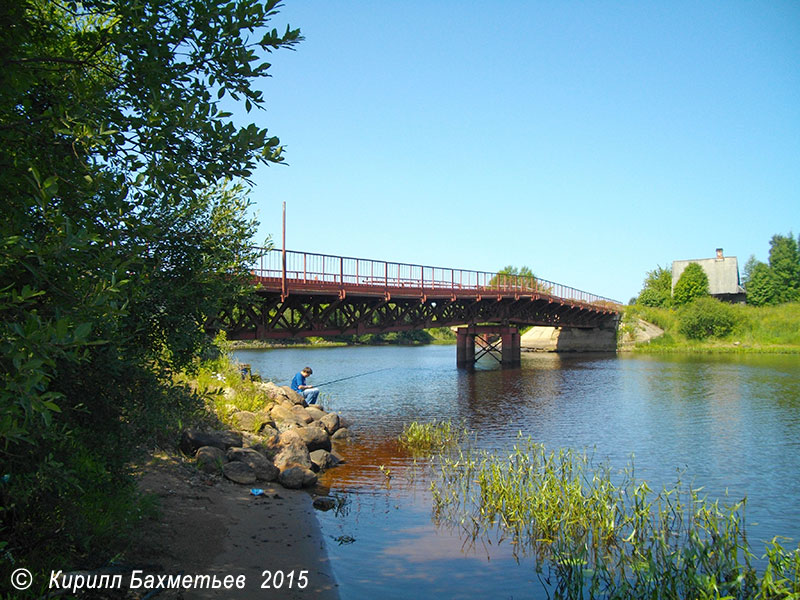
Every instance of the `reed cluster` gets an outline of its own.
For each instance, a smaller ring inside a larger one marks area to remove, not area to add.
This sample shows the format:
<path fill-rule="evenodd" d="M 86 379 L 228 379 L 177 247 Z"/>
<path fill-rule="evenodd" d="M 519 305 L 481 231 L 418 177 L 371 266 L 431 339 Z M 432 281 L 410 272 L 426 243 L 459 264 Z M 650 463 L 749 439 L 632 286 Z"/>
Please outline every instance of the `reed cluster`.
<path fill-rule="evenodd" d="M 632 463 L 621 473 L 614 473 L 608 465 L 596 464 L 589 454 L 572 450 L 549 451 L 542 445 L 521 437 L 510 453 L 502 454 L 461 448 L 439 458 L 431 485 L 434 503 L 434 516 L 438 523 L 459 527 L 470 543 L 480 538 L 511 538 L 516 553 L 535 556 L 538 575 L 558 599 L 602 598 L 607 599 L 799 599 L 800 595 L 800 550 L 787 551 L 774 539 L 764 557 L 766 568 L 757 573 L 745 530 L 744 500 L 728 505 L 707 499 L 697 490 L 678 481 L 674 486 L 655 493 L 646 482 L 637 482 Z"/>
<path fill-rule="evenodd" d="M 467 439 L 468 433 L 466 428 L 454 425 L 449 421 L 436 421 L 425 423 L 420 423 L 415 421 L 405 425 L 399 437 L 400 443 L 414 456 L 424 456 L 440 452 L 457 446 Z"/>

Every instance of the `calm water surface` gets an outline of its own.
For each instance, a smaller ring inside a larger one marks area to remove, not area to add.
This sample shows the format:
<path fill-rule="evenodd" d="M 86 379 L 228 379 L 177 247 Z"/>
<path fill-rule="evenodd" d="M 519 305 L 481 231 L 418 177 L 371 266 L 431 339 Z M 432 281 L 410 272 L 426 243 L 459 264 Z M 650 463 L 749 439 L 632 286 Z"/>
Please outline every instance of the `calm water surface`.
<path fill-rule="evenodd" d="M 530 558 L 516 558 L 509 542 L 467 544 L 457 530 L 438 528 L 432 523 L 429 483 L 424 473 L 395 442 L 405 423 L 438 419 L 461 421 L 477 433 L 480 447 L 498 450 L 511 448 L 520 432 L 553 449 L 564 447 L 592 450 L 596 458 L 622 470 L 634 458 L 637 479 L 647 479 L 654 489 L 673 484 L 678 475 L 715 498 L 727 494 L 732 502 L 746 496 L 749 539 L 755 553 L 762 555 L 765 541 L 779 534 L 800 541 L 800 355 L 643 356 L 524 354 L 520 369 L 499 369 L 490 358 L 471 372 L 455 368 L 455 346 L 363 347 L 237 351 L 236 357 L 265 377 L 284 385 L 306 364 L 315 370 L 310 382 L 316 384 L 356 375 L 368 374 L 321 387 L 323 403 L 348 419 L 358 441 L 340 449 L 348 463 L 326 473 L 322 484 L 347 499 L 341 511 L 318 514 L 343 599 L 372 597 L 539 598 L 547 597 Z M 381 466 L 393 476 L 388 480 Z"/>

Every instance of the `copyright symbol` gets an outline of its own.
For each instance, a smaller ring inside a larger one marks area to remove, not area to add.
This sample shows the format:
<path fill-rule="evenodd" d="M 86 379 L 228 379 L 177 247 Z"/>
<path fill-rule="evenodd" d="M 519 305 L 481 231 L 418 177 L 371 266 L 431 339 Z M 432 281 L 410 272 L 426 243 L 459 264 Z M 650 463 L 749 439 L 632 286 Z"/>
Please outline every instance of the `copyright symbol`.
<path fill-rule="evenodd" d="M 14 588 L 18 590 L 26 590 L 31 586 L 33 578 L 31 572 L 24 568 L 19 568 L 12 573 L 11 578 L 11 583 Z"/>

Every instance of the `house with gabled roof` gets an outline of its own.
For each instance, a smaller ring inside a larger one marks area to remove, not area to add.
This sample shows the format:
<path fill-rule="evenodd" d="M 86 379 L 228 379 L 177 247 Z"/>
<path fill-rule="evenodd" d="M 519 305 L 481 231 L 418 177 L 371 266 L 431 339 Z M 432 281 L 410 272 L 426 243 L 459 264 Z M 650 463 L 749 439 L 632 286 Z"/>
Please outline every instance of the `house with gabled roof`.
<path fill-rule="evenodd" d="M 709 291 L 711 296 L 720 300 L 733 303 L 745 303 L 746 299 L 745 290 L 741 287 L 740 283 L 737 257 L 725 257 L 722 248 L 717 248 L 715 258 L 672 261 L 672 288 L 673 292 L 677 282 L 686 267 L 691 263 L 696 263 L 700 265 L 708 277 L 709 283 Z"/>

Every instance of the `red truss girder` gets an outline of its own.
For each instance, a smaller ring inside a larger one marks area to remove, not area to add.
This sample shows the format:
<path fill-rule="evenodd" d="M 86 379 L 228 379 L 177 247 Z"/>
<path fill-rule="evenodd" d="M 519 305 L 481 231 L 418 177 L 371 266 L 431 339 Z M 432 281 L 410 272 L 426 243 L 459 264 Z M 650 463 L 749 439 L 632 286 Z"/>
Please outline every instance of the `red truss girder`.
<path fill-rule="evenodd" d="M 331 289 L 328 293 L 293 292 L 282 299 L 280 292 L 261 289 L 236 309 L 223 314 L 209 324 L 209 329 L 224 329 L 230 339 L 259 339 L 380 333 L 479 323 L 494 323 L 589 328 L 613 324 L 618 317 L 617 312 L 608 308 L 536 295 L 522 296 L 518 294 L 477 296 L 457 298 L 452 295 L 404 297 L 385 295 L 367 295 Z"/>

